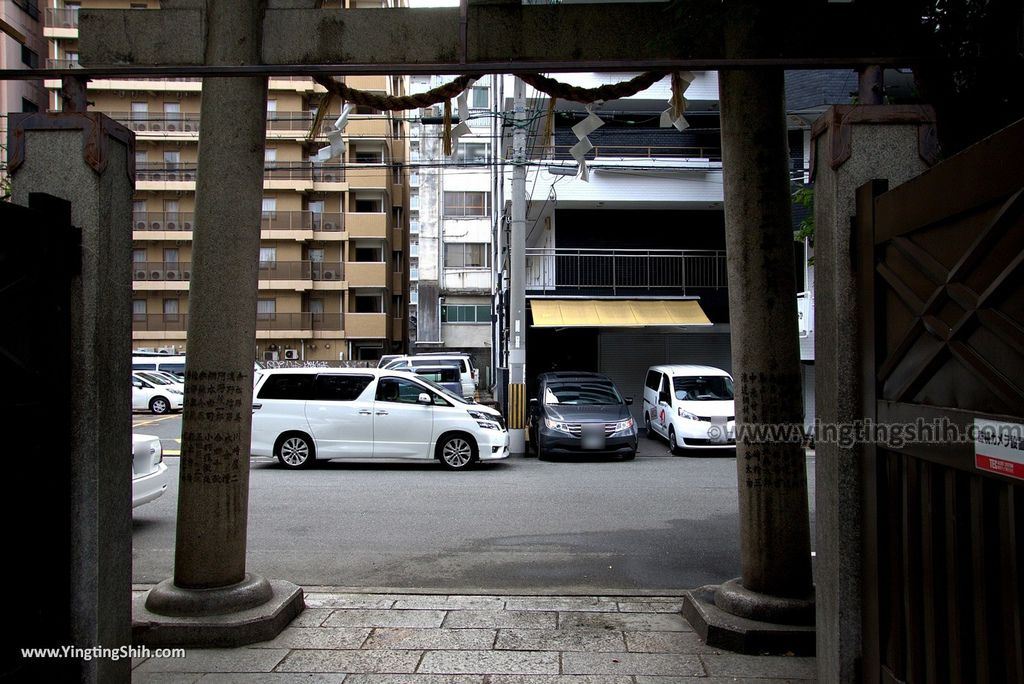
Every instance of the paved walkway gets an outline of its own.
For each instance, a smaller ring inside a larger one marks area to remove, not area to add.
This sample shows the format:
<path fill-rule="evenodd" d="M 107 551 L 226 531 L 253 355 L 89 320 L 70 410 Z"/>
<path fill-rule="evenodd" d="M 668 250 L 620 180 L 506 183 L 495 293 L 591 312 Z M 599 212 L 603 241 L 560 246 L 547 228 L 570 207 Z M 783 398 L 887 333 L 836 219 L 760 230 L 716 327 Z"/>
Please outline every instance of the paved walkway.
<path fill-rule="evenodd" d="M 232 649 L 187 649 L 185 658 L 148 658 L 133 662 L 133 682 L 168 684 L 283 684 L 319 682 L 364 684 L 701 684 L 813 681 L 815 658 L 740 655 L 706 647 L 681 616 L 680 596 L 530 596 L 364 593 L 320 587 L 305 588 L 306 610 L 275 640 Z"/>

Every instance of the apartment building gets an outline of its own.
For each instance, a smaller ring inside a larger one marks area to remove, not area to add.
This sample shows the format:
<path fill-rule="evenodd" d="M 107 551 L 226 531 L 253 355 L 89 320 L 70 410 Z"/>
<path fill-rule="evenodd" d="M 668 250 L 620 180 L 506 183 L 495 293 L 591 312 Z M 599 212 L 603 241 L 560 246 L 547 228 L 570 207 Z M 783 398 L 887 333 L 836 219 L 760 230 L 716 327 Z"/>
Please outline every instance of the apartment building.
<path fill-rule="evenodd" d="M 44 34 L 44 14 L 35 0 L 0 0 L 0 19 L 11 31 L 0 33 L 0 69 L 31 69 L 42 68 L 46 65 L 47 43 Z M 0 168 L 6 168 L 6 149 L 8 130 L 8 113 L 34 112 L 46 109 L 47 95 L 42 79 L 36 80 L 0 81 Z"/>
<path fill-rule="evenodd" d="M 261 360 L 370 360 L 406 349 L 408 224 L 406 163 L 408 134 L 404 116 L 363 107 L 353 110 L 345 127 L 345 153 L 326 162 L 316 162 L 317 150 L 327 144 L 325 133 L 342 111 L 337 98 L 312 139 L 308 136 L 325 89 L 305 77 L 273 77 L 269 80 L 258 298 L 256 359 Z M 135 131 L 137 176 L 133 218 L 133 349 L 182 353 L 187 347 L 189 299 L 202 83 L 199 78 L 149 79 L 99 79 L 88 82 L 91 108 L 105 113 Z M 51 67 L 69 67 L 77 65 L 78 8 L 157 9 L 159 3 L 122 0 L 83 0 L 75 3 L 57 0 L 60 6 L 46 9 L 44 21 Z M 405 94 L 406 77 L 354 76 L 343 79 L 349 87 L 381 94 Z M 47 80 L 51 109 L 58 108 L 59 81 Z M 381 0 L 366 4 L 345 0 L 345 7 L 382 7 Z M 324 11 L 343 6 L 327 1 Z"/>
<path fill-rule="evenodd" d="M 502 180 L 498 171 L 500 123 L 495 85 L 501 79 L 488 75 L 473 83 L 466 96 L 469 132 L 453 142 L 452 155 L 444 155 L 442 137 L 442 106 L 422 111 L 418 120 L 411 122 L 410 166 L 410 347 L 417 352 L 449 349 L 470 352 L 481 371 L 481 387 L 490 386 L 493 331 L 493 278 L 495 222 Z M 410 91 L 423 92 L 449 81 L 451 76 L 411 76 Z M 459 114 L 453 102 L 453 118 Z"/>

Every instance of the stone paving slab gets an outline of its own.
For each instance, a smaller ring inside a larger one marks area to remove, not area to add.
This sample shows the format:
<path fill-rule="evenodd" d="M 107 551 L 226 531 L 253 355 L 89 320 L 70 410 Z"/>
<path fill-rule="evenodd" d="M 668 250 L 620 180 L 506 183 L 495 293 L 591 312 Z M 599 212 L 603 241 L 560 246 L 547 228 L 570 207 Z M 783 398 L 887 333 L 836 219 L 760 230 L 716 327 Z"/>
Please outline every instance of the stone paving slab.
<path fill-rule="evenodd" d="M 317 649 L 359 649 L 373 630 L 369 628 L 336 627 L 288 627 L 272 641 L 251 644 L 253 648 Z"/>
<path fill-rule="evenodd" d="M 559 674 L 559 656 L 558 652 L 502 651 L 433 651 L 425 654 L 418 671 L 427 673 L 476 674 L 519 674 L 526 675 Z"/>
<path fill-rule="evenodd" d="M 516 675 L 492 675 L 489 680 L 488 684 L 633 684 L 633 678 L 628 676 L 590 675 L 532 675 L 528 676 Z"/>
<path fill-rule="evenodd" d="M 721 677 L 742 677 L 753 678 L 769 670 L 775 677 L 784 678 L 810 680 L 816 679 L 815 658 L 778 656 L 751 656 L 721 651 L 715 654 L 701 655 L 709 674 Z"/>
<path fill-rule="evenodd" d="M 618 604 L 614 599 L 595 597 L 511 597 L 506 600 L 505 608 L 509 610 L 530 611 L 581 611 L 614 612 L 618 610 Z"/>
<path fill-rule="evenodd" d="M 720 650 L 707 646 L 695 632 L 651 632 L 643 631 L 635 632 L 628 631 L 624 633 L 627 646 L 626 650 L 630 652 L 647 653 L 673 653 L 688 654 L 719 653 Z"/>
<path fill-rule="evenodd" d="M 286 649 L 252 649 L 244 648 L 222 649 L 208 649 L 188 648 L 184 658 L 149 658 L 135 668 L 134 673 L 176 672 L 194 672 L 199 673 L 222 672 L 251 673 L 272 671 L 290 652 Z"/>
<path fill-rule="evenodd" d="M 325 672 L 366 673 L 414 673 L 423 652 L 404 650 L 376 650 L 370 651 L 348 650 L 292 650 L 277 668 L 277 672 Z"/>
<path fill-rule="evenodd" d="M 619 674 L 705 676 L 705 669 L 697 655 L 671 654 L 605 653 L 565 653 L 562 657 L 562 672 L 569 674 Z"/>
<path fill-rule="evenodd" d="M 490 629 L 428 629 L 406 628 L 376 628 L 362 648 L 369 649 L 450 650 L 473 650 L 490 649 L 494 645 L 496 630 Z"/>
<path fill-rule="evenodd" d="M 399 609 L 429 609 L 452 610 L 505 610 L 506 599 L 494 596 L 415 596 L 398 599 L 392 608 Z"/>
<path fill-rule="evenodd" d="M 489 684 L 485 675 L 455 675 L 433 674 L 414 674 L 410 675 L 394 674 L 355 674 L 349 676 L 343 684 Z"/>
<path fill-rule="evenodd" d="M 263 673 L 259 674 L 243 673 L 214 673 L 203 676 L 197 684 L 343 684 L 346 680 L 345 673 L 323 673 L 319 674 L 301 673 Z"/>
<path fill-rule="evenodd" d="M 622 633 L 617 631 L 590 629 L 558 630 L 536 630 L 504 629 L 499 631 L 497 639 L 494 645 L 494 649 L 507 650 L 559 651 L 618 652 L 624 650 L 625 644 Z"/>
<path fill-rule="evenodd" d="M 335 610 L 331 608 L 312 608 L 308 607 L 294 619 L 289 626 L 294 628 L 301 627 L 320 627 L 323 623 Z"/>
<path fill-rule="evenodd" d="M 485 610 L 462 610 L 449 612 L 443 623 L 443 627 L 450 628 L 507 628 L 530 629 L 554 629 L 557 625 L 557 613 L 545 611 L 527 611 L 505 610 L 501 611 Z"/>
<path fill-rule="evenodd" d="M 635 631 L 692 631 L 691 627 L 681 615 L 665 613 L 618 613 L 596 612 L 560 612 L 558 618 L 558 625 L 559 629 L 580 628 L 603 629 L 613 629 Z"/>
<path fill-rule="evenodd" d="M 326 627 L 387 627 L 436 628 L 440 627 L 445 617 L 445 611 L 432 610 L 349 610 L 344 609 L 333 612 L 322 625 Z"/>
<path fill-rule="evenodd" d="M 398 597 L 392 595 L 370 594 L 331 594 L 311 593 L 304 596 L 307 608 L 351 608 L 374 609 L 391 609 Z"/>

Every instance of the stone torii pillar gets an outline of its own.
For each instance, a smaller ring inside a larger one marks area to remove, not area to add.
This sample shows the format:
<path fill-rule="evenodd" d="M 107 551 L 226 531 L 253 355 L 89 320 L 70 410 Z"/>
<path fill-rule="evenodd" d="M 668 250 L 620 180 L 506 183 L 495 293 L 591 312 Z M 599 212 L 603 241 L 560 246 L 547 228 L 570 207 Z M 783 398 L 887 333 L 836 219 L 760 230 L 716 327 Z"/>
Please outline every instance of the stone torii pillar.
<path fill-rule="evenodd" d="M 253 366 L 266 118 L 267 77 L 204 78 L 203 86 L 189 321 L 174 576 L 156 586 L 134 609 L 137 639 L 149 644 L 236 645 L 273 638 L 303 609 L 303 594 L 296 585 L 246 573 L 246 549 Z M 206 10 L 187 14 L 203 24 L 205 64 L 211 65 L 260 64 L 264 3 L 245 0 L 190 0 L 166 5 Z M 140 14 L 155 19 L 136 40 L 161 44 L 155 33 L 164 33 L 177 12 L 173 9 Z M 189 26 L 178 26 L 172 35 L 188 35 Z"/>
<path fill-rule="evenodd" d="M 720 72 L 723 167 L 733 373 L 736 383 L 737 463 L 740 529 L 741 577 L 688 594 L 683 612 L 708 644 L 751 653 L 769 652 L 814 652 L 814 607 L 811 569 L 808 496 L 804 449 L 800 442 L 743 433 L 745 428 L 802 425 L 803 412 L 799 355 L 784 81 L 782 68 L 728 69 Z M 737 0 L 725 6 L 745 19 L 731 23 L 725 37 L 729 57 L 741 58 L 765 50 L 766 36 L 776 35 L 772 23 L 773 8 L 764 9 L 750 0 Z"/>

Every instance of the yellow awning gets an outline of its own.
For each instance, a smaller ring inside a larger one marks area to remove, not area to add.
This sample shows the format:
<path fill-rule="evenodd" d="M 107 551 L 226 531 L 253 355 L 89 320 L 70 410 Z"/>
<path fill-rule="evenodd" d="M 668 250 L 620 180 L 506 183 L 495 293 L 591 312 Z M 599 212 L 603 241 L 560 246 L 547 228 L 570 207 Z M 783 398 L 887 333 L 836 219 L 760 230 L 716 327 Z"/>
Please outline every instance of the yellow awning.
<path fill-rule="evenodd" d="M 696 300 L 562 300 L 532 299 L 533 326 L 538 327 L 635 327 L 658 326 L 707 326 L 712 324 Z"/>

